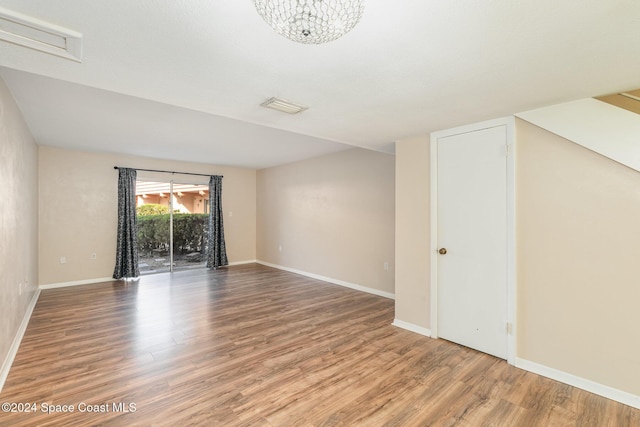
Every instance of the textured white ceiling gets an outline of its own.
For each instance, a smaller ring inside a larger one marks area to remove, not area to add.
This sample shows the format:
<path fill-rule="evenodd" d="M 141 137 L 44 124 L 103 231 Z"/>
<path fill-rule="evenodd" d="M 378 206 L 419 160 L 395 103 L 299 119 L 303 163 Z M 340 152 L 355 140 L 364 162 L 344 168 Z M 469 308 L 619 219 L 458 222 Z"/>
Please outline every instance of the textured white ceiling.
<path fill-rule="evenodd" d="M 324 45 L 301 45 L 282 38 L 260 19 L 250 0 L 101 0 L 0 0 L 0 6 L 83 33 L 84 39 L 84 62 L 78 63 L 0 41 L 0 70 L 40 144 L 261 168 L 343 149 L 351 145 L 393 153 L 394 140 L 553 104 L 640 87 L 640 0 L 407 0 L 401 1 L 367 0 L 362 21 L 345 37 Z M 259 107 L 260 103 L 273 95 L 310 107 L 303 114 L 292 116 Z"/>

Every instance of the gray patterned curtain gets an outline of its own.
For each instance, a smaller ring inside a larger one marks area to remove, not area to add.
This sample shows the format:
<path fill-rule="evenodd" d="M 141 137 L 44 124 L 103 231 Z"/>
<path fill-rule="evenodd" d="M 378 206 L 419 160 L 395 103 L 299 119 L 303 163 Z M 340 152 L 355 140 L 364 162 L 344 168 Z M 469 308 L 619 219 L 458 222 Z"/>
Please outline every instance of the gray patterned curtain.
<path fill-rule="evenodd" d="M 117 279 L 139 277 L 139 272 L 137 244 L 136 194 L 135 196 L 137 171 L 134 169 L 120 168 L 118 182 L 118 227 L 116 257 L 116 263 L 114 271 L 113 278 Z"/>
<path fill-rule="evenodd" d="M 222 176 L 211 176 L 209 183 L 209 208 L 210 206 L 209 216 L 207 250 L 207 260 L 206 267 L 215 269 L 221 266 L 228 265 L 224 234 L 222 204 Z"/>

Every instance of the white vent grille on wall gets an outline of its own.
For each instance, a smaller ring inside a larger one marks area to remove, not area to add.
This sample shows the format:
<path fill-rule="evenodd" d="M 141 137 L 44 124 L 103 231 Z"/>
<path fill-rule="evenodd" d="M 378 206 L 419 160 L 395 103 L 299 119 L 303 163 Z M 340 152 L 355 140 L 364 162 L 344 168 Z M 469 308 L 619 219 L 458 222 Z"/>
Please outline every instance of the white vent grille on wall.
<path fill-rule="evenodd" d="M 82 58 L 82 34 L 56 25 L 41 21 L 35 18 L 13 11 L 0 7 L 0 39 L 15 44 L 44 52 L 75 61 L 81 62 Z"/>

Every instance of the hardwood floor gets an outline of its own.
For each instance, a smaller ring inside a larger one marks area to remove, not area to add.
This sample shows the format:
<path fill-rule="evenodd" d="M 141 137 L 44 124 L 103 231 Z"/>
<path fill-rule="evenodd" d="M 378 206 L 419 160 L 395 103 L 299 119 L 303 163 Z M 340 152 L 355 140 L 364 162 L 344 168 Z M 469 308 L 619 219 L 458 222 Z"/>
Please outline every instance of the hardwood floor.
<path fill-rule="evenodd" d="M 0 413 L 0 426 L 25 426 L 146 425 L 271 426 L 640 426 L 640 410 L 638 410 L 510 366 L 505 361 L 441 340 L 430 339 L 392 326 L 394 301 L 254 264 L 213 271 L 203 270 L 141 277 L 140 282 L 115 282 L 43 291 L 0 397 L 0 402 L 35 404 L 35 413 Z M 44 409 L 65 409 L 49 405 L 73 405 L 74 412 L 44 413 Z"/>

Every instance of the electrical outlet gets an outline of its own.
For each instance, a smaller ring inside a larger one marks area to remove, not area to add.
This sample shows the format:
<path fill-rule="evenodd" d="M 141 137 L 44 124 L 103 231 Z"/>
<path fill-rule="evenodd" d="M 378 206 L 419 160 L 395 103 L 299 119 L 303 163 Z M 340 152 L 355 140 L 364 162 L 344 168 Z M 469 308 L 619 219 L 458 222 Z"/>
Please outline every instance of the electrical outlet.
<path fill-rule="evenodd" d="M 92 254 L 91 252 L 91 258 L 92 260 L 96 260 L 97 259 L 97 255 L 94 251 Z"/>
<path fill-rule="evenodd" d="M 233 217 L 233 212 L 231 211 L 229 211 L 229 216 L 232 217 Z"/>
<path fill-rule="evenodd" d="M 61 264 L 65 264 L 66 262 L 66 257 L 63 256 L 59 258 L 60 265 Z"/>
<path fill-rule="evenodd" d="M 384 262 L 383 265 L 384 270 L 387 271 L 389 270 L 389 264 L 388 262 Z"/>

